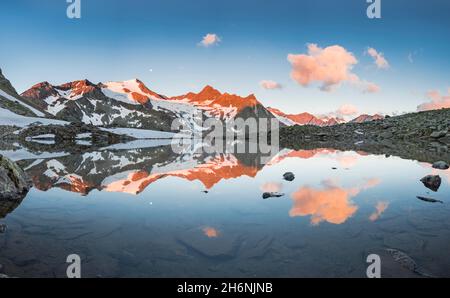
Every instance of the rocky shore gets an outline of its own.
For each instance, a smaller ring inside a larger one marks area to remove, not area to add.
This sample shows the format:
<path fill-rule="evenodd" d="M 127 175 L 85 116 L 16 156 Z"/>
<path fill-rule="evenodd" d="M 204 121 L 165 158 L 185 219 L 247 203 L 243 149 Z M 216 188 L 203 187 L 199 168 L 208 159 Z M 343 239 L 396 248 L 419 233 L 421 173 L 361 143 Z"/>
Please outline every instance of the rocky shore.
<path fill-rule="evenodd" d="M 376 154 L 392 155 L 415 160 L 432 163 L 439 161 L 450 162 L 450 109 L 437 110 L 407 114 L 364 123 L 347 123 L 329 127 L 307 126 L 299 126 L 281 127 L 280 132 L 280 145 L 287 148 L 296 149 L 332 148 L 342 150 L 353 150 Z"/>
<path fill-rule="evenodd" d="M 25 172 L 15 163 L 9 159 L 1 155 L 0 156 L 0 202 L 5 200 L 10 201 L 19 200 L 24 198 L 32 186 L 31 180 Z"/>

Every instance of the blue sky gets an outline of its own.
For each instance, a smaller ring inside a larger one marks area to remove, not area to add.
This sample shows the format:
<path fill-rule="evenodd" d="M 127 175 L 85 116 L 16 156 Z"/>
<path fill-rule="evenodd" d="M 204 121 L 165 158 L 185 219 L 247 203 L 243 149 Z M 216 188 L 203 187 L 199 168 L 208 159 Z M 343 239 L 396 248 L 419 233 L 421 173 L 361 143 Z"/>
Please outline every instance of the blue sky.
<path fill-rule="evenodd" d="M 151 90 L 168 95 L 176 95 L 199 90 L 208 83 L 222 91 L 244 95 L 253 93 L 265 104 L 292 113 L 307 111 L 319 114 L 335 111 L 343 104 L 350 104 L 358 108 L 359 112 L 374 113 L 378 112 L 389 113 L 416 110 L 417 105 L 427 101 L 426 92 L 436 90 L 445 95 L 450 85 L 450 62 L 448 58 L 450 51 L 450 1 L 382 0 L 382 18 L 377 20 L 366 18 L 366 0 L 316 1 L 230 0 L 226 1 L 208 0 L 152 0 L 148 1 L 82 0 L 82 19 L 67 19 L 66 12 L 67 4 L 65 0 L 17 0 L 0 2 L 0 67 L 20 93 L 39 81 L 48 81 L 55 84 L 86 78 L 94 82 L 140 78 Z M 290 77 L 292 66 L 287 59 L 288 54 L 307 54 L 309 42 L 323 49 L 338 44 L 358 60 L 351 71 L 363 81 L 372 82 L 381 88 L 377 93 L 363 93 L 355 84 L 344 82 L 328 93 L 319 89 L 320 82 L 313 82 L 306 88 Z M 387 70 L 376 67 L 372 57 L 365 52 L 369 46 L 384 54 L 390 66 Z M 222 40 L 216 45 L 204 48 L 198 44 L 207 33 L 217 34 Z M 280 90 L 265 90 L 258 84 L 263 80 L 274 80 L 283 86 Z"/>

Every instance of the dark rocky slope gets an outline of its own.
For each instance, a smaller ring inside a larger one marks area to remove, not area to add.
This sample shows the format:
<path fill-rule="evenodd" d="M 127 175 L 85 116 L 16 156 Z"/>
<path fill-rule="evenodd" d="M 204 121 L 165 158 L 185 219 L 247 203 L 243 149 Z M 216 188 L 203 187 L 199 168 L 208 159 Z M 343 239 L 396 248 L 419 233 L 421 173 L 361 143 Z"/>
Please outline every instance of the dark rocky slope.
<path fill-rule="evenodd" d="M 284 147 L 294 149 L 309 149 L 321 147 L 333 148 L 341 150 L 357 150 L 377 154 L 395 155 L 404 158 L 427 162 L 434 162 L 438 160 L 442 160 L 448 163 L 450 159 L 450 108 L 431 111 L 413 113 L 362 123 L 348 123 L 337 125 L 332 127 L 300 126 L 284 127 L 280 129 L 280 144 Z"/>

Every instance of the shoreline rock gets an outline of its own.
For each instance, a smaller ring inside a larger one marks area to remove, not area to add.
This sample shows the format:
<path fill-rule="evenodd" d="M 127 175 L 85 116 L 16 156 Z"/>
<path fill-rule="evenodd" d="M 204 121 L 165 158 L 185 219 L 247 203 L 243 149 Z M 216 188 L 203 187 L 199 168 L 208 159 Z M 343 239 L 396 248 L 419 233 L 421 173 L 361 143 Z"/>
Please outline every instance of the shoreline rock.
<path fill-rule="evenodd" d="M 436 169 L 439 169 L 444 170 L 449 169 L 449 164 L 443 161 L 438 161 L 434 163 L 433 163 L 432 167 Z"/>
<path fill-rule="evenodd" d="M 31 180 L 28 176 L 17 164 L 6 157 L 0 155 L 0 200 L 18 200 L 23 199 L 31 188 L 32 184 Z"/>

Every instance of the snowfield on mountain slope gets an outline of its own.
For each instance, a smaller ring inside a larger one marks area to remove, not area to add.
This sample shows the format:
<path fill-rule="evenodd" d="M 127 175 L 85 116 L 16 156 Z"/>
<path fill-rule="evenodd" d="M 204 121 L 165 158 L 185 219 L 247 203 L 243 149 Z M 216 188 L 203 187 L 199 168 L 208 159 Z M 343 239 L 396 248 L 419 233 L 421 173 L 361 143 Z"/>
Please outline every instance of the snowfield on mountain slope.
<path fill-rule="evenodd" d="M 145 87 L 142 82 L 136 79 L 120 82 L 109 82 L 102 84 L 107 87 L 101 89 L 106 96 L 115 100 L 130 104 L 138 105 L 142 104 L 133 97 L 136 97 L 142 100 L 142 98 L 147 97 L 153 109 L 157 111 L 168 111 L 173 113 L 183 120 L 185 125 L 189 126 L 190 130 L 199 130 L 199 127 L 196 127 L 195 123 L 199 121 L 202 113 L 200 109 L 186 101 L 182 100 L 170 100 L 156 94 Z"/>
<path fill-rule="evenodd" d="M 170 138 L 176 137 L 176 133 L 167 132 L 150 130 L 143 129 L 123 128 L 104 128 L 104 130 L 117 134 L 126 135 L 133 137 L 137 139 L 172 139 Z"/>
<path fill-rule="evenodd" d="M 0 125 L 5 125 L 21 127 L 22 128 L 38 122 L 44 125 L 48 125 L 52 124 L 59 125 L 65 125 L 69 124 L 68 122 L 59 120 L 45 118 L 33 117 L 28 117 L 19 115 L 12 112 L 6 109 L 0 108 Z"/>
<path fill-rule="evenodd" d="M 130 80 L 121 82 L 109 82 L 102 84 L 107 87 L 102 88 L 102 92 L 107 96 L 113 99 L 127 103 L 138 104 L 150 101 L 154 109 L 159 110 L 167 110 L 175 113 L 180 117 L 190 121 L 193 120 L 194 115 L 199 113 L 199 111 L 204 111 L 208 117 L 221 117 L 227 119 L 232 119 L 238 114 L 238 108 L 234 106 L 230 103 L 229 106 L 215 103 L 213 98 L 219 94 L 224 97 L 234 97 L 244 101 L 245 99 L 233 95 L 221 94 L 216 90 L 211 87 L 206 87 L 199 93 L 201 94 L 211 89 L 218 94 L 211 94 L 212 99 L 199 101 L 190 99 L 186 96 L 182 96 L 178 98 L 167 98 L 156 93 L 148 89 L 142 82 L 137 79 Z"/>
<path fill-rule="evenodd" d="M 136 79 L 135 79 L 125 81 L 121 82 L 107 82 L 102 84 L 107 87 L 101 89 L 104 94 L 109 97 L 126 103 L 133 104 L 141 104 L 142 102 L 138 101 L 146 97 L 150 99 L 163 99 L 155 93 L 146 88 L 143 83 Z"/>
<path fill-rule="evenodd" d="M 26 104 L 21 101 L 10 95 L 4 91 L 0 89 L 0 96 L 1 96 L 13 102 L 17 102 L 26 108 L 30 110 L 36 115 L 39 117 L 41 117 L 45 116 L 45 114 L 38 110 Z"/>
<path fill-rule="evenodd" d="M 14 113 L 6 109 L 0 108 L 0 118 L 1 120 L 0 125 L 16 126 L 22 128 L 24 128 L 32 124 L 36 123 L 40 123 L 43 125 L 68 125 L 69 123 L 65 121 L 58 120 L 45 118 L 31 117 L 22 116 Z M 174 133 L 142 129 L 122 128 L 100 128 L 100 129 L 114 133 L 123 135 L 127 135 L 133 137 L 137 139 L 169 139 L 174 137 L 177 135 Z"/>

